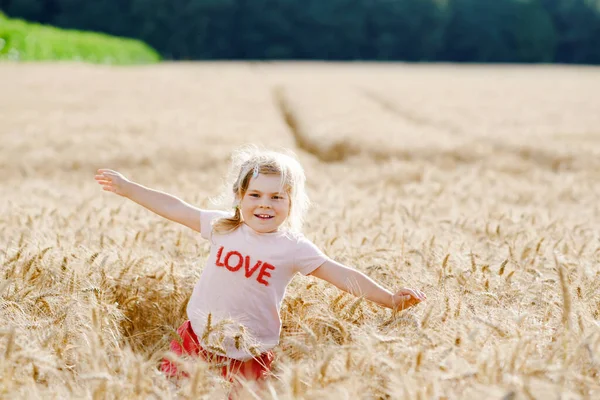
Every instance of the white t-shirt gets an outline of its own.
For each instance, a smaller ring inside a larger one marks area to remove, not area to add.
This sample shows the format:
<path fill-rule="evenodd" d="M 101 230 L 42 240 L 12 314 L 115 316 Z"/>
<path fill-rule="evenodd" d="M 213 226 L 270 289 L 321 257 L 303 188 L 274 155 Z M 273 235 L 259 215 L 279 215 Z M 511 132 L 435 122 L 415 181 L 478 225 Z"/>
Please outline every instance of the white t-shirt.
<path fill-rule="evenodd" d="M 201 345 L 207 350 L 238 360 L 247 360 L 278 345 L 281 327 L 280 309 L 287 286 L 297 272 L 307 275 L 323 264 L 328 258 L 310 241 L 302 235 L 284 231 L 269 233 L 258 233 L 244 223 L 232 233 L 213 235 L 212 222 L 220 217 L 231 217 L 230 213 L 219 211 L 203 211 L 201 213 L 201 236 L 211 241 L 210 255 L 199 280 L 195 286 L 187 308 L 188 317 Z M 210 325 L 211 329 L 207 330 L 209 313 L 211 317 Z"/>

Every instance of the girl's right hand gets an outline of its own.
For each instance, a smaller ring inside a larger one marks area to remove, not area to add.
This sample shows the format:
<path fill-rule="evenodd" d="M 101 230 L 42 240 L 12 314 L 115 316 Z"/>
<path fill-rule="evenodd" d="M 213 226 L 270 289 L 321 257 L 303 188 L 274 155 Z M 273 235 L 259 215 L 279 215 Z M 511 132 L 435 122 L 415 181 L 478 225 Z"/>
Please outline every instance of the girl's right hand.
<path fill-rule="evenodd" d="M 406 288 L 402 288 L 392 296 L 392 308 L 397 311 L 401 311 L 417 304 L 424 300 L 428 297 L 422 291 L 414 289 Z"/>
<path fill-rule="evenodd" d="M 111 192 L 126 197 L 126 192 L 127 188 L 131 182 L 120 173 L 116 171 L 108 169 L 99 169 L 95 175 L 95 179 L 103 188 L 103 190 Z"/>

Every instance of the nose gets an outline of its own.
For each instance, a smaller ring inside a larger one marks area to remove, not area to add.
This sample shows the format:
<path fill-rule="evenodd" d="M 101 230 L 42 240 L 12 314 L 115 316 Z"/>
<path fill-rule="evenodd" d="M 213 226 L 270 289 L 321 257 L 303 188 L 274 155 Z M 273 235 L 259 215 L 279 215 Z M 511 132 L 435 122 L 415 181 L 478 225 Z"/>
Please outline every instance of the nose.
<path fill-rule="evenodd" d="M 263 199 L 260 203 L 260 207 L 267 208 L 272 208 L 272 206 L 269 200 L 267 199 Z"/>

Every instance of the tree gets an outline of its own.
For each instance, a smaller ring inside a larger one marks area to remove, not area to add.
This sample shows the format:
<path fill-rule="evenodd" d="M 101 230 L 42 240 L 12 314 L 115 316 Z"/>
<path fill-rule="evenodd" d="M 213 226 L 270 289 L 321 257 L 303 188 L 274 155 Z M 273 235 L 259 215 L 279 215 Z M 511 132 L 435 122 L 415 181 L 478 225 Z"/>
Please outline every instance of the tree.
<path fill-rule="evenodd" d="M 522 2 L 518 3 L 518 11 L 514 17 L 512 36 L 511 40 L 514 50 L 514 61 L 521 62 L 552 62 L 554 58 L 556 43 L 556 33 L 549 13 L 543 7 L 540 1 L 534 0 L 535 1 Z"/>
<path fill-rule="evenodd" d="M 510 31 L 510 24 L 511 16 L 515 11 L 515 4 L 510 0 L 449 0 L 449 20 L 445 38 L 445 49 L 442 58 L 449 61 L 496 62 L 505 62 L 511 60 Z"/>
<path fill-rule="evenodd" d="M 96 31 L 143 40 L 158 50 L 167 59 L 271 59 L 375 60 L 478 62 L 537 62 L 600 63 L 600 21 L 599 0 L 280 0 L 110 0 L 92 1 L 70 0 L 0 0 L 0 7 L 7 15 L 68 28 Z"/>
<path fill-rule="evenodd" d="M 549 14 L 552 20 L 555 29 L 557 33 L 557 42 L 556 55 L 553 61 L 565 63 L 592 63 L 596 64 L 600 63 L 600 46 L 599 42 L 600 36 L 600 13 L 597 2 L 582 0 L 541 0 L 542 4 Z"/>
<path fill-rule="evenodd" d="M 443 37 L 447 22 L 447 12 L 444 6 L 434 0 L 372 0 L 367 8 L 368 31 L 364 34 L 373 48 L 375 59 L 388 60 L 419 61 L 434 60 L 443 45 Z"/>

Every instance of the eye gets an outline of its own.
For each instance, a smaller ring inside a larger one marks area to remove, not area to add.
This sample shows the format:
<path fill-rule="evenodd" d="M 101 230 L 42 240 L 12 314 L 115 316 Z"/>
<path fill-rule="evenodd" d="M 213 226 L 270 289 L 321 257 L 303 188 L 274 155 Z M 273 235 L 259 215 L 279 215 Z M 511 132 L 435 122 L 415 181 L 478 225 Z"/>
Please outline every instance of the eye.
<path fill-rule="evenodd" d="M 273 199 L 278 199 L 276 200 L 283 199 L 283 197 L 279 196 L 273 196 Z"/>
<path fill-rule="evenodd" d="M 260 197 L 258 194 L 254 193 L 250 194 L 251 197 Z"/>

